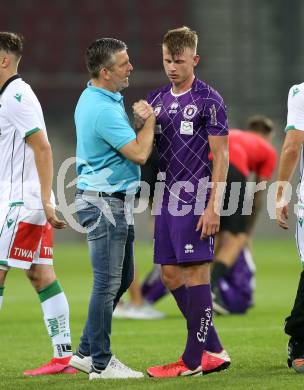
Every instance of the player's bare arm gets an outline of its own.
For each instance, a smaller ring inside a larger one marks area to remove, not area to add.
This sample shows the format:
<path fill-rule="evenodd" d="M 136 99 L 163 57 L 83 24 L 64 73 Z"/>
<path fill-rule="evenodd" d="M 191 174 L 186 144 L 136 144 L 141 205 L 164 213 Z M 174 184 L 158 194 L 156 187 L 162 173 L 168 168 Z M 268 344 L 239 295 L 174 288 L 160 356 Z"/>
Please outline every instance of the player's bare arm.
<path fill-rule="evenodd" d="M 213 186 L 211 190 L 210 198 L 207 206 L 198 222 L 196 230 L 201 230 L 201 239 L 203 239 L 218 232 L 220 225 L 220 216 L 219 214 L 222 191 L 218 184 L 226 181 L 229 163 L 228 136 L 209 136 L 208 139 L 213 158 L 212 180 Z"/>
<path fill-rule="evenodd" d="M 292 178 L 299 159 L 300 154 L 302 145 L 304 141 L 304 132 L 299 130 L 289 130 L 286 135 L 283 145 L 279 163 L 278 178 L 278 182 L 276 198 L 276 203 L 282 202 L 286 185 Z M 276 219 L 279 226 L 284 229 L 288 229 L 287 218 L 288 220 L 288 204 L 276 207 Z"/>
<path fill-rule="evenodd" d="M 51 196 L 53 176 L 53 165 L 52 150 L 50 145 L 43 131 L 41 130 L 28 136 L 26 139 L 27 144 L 31 147 L 34 153 L 37 170 L 40 182 L 41 190 L 41 198 L 42 202 L 48 222 L 55 228 L 60 229 L 64 228 L 67 224 L 62 220 L 58 219 L 56 215 L 54 207 L 51 202 Z"/>

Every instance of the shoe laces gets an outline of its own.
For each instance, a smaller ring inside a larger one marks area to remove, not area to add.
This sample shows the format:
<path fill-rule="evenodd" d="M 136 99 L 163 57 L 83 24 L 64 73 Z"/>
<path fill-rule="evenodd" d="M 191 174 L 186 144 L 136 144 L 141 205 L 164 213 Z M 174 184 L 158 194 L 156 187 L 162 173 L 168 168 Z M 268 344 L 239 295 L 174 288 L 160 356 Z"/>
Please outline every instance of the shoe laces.
<path fill-rule="evenodd" d="M 118 359 L 114 356 L 113 357 L 113 358 L 111 362 L 111 366 L 114 368 L 116 368 L 124 371 L 133 372 L 133 370 L 124 364 Z"/>

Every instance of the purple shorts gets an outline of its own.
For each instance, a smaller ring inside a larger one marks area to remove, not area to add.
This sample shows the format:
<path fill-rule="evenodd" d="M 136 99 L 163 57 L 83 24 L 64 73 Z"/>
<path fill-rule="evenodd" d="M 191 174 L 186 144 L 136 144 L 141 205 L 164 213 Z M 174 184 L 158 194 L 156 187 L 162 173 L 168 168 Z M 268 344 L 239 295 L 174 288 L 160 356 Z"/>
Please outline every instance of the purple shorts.
<path fill-rule="evenodd" d="M 207 261 L 212 261 L 214 254 L 214 236 L 211 236 L 204 240 L 200 240 L 200 235 L 201 231 L 195 231 L 199 216 L 192 213 L 184 216 L 172 216 L 166 207 L 163 207 L 161 215 L 157 215 L 155 220 L 154 245 L 154 264 L 173 265 L 187 263 Z"/>
<path fill-rule="evenodd" d="M 253 295 L 255 283 L 255 267 L 251 253 L 247 247 L 246 249 L 242 250 L 236 262 L 225 277 L 219 279 L 219 287 L 222 299 L 226 307 L 230 313 L 237 313 L 241 314 L 246 312 L 253 304 Z"/>

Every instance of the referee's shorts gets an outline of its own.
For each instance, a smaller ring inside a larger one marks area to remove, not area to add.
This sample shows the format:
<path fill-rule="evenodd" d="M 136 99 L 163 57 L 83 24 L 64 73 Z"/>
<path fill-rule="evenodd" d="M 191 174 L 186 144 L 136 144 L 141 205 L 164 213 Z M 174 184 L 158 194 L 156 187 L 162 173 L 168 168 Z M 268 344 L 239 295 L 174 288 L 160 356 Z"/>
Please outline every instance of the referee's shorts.
<path fill-rule="evenodd" d="M 240 172 L 236 167 L 230 164 L 227 177 L 227 183 L 225 195 L 223 205 L 223 210 L 227 210 L 229 206 L 229 199 L 230 203 L 234 203 L 232 198 L 229 197 L 237 196 L 239 198 L 236 211 L 232 215 L 226 216 L 221 216 L 220 223 L 220 231 L 226 231 L 230 232 L 234 234 L 242 233 L 246 233 L 248 228 L 248 215 L 242 215 L 242 211 L 245 197 L 245 193 L 247 180 L 247 177 Z M 231 184 L 234 182 L 240 183 L 240 190 L 234 194 L 231 190 Z"/>

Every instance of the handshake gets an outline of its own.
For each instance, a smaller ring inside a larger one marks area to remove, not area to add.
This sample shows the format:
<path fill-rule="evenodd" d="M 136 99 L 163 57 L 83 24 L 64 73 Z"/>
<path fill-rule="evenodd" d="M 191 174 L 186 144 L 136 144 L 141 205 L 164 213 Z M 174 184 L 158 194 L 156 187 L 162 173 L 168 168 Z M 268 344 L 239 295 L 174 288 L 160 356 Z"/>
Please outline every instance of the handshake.
<path fill-rule="evenodd" d="M 138 100 L 140 101 L 134 103 L 133 106 L 134 124 L 136 129 L 141 129 L 145 123 L 148 118 L 152 116 L 155 118 L 154 113 L 153 107 L 145 100 Z"/>

